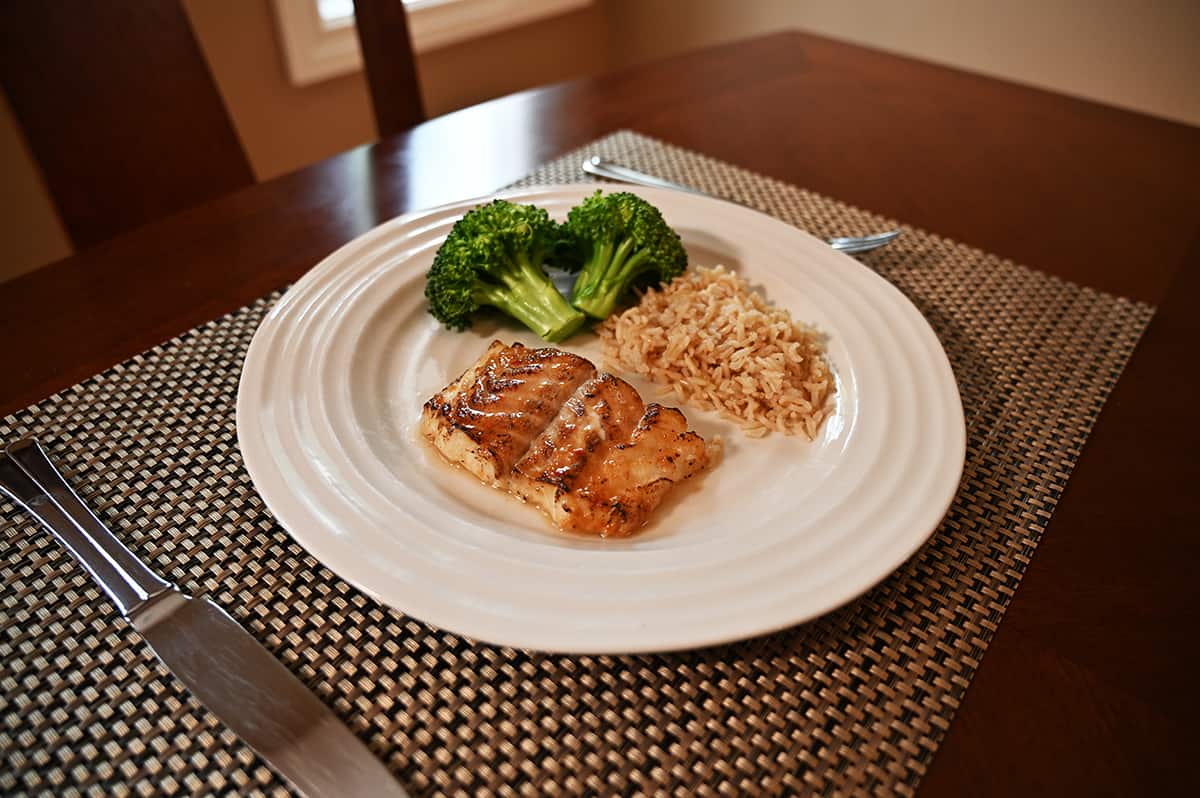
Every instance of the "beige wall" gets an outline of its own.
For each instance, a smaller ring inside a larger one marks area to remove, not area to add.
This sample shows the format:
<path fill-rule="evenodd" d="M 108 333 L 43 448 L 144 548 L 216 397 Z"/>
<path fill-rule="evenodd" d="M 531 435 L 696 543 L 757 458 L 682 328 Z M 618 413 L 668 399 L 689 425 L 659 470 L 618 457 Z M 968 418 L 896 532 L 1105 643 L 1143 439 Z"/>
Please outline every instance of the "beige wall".
<path fill-rule="evenodd" d="M 598 0 L 586 9 L 419 56 L 418 65 L 428 113 L 436 115 L 503 94 L 723 41 L 789 28 L 798 28 L 1194 124 L 1200 126 L 1200 3 L 1195 0 L 1058 0 L 1049 3 L 1036 0 L 855 0 Z M 287 80 L 269 0 L 183 0 L 256 175 L 264 180 L 373 139 L 373 126 L 365 80 L 358 74 L 296 89 Z M 0 97 L 0 163 L 5 181 L 0 197 L 0 281 L 68 254 L 69 246 L 7 105 Z"/>
<path fill-rule="evenodd" d="M 797 28 L 861 44 L 1200 126 L 1200 2 L 1193 0 L 891 0 L 607 0 L 612 66 L 634 63 L 685 50 L 787 28 Z"/>
<path fill-rule="evenodd" d="M 289 84 L 269 0 L 184 0 L 183 4 L 256 178 L 262 181 L 371 140 L 373 125 L 366 82 L 360 73 L 299 88 Z"/>

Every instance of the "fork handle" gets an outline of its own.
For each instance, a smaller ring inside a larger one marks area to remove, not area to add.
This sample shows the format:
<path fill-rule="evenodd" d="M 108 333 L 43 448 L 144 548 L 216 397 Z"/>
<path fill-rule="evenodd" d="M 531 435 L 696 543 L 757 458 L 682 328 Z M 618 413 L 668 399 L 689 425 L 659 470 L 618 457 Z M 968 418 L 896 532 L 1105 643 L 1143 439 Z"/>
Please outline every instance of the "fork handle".
<path fill-rule="evenodd" d="M 175 588 L 154 573 L 120 542 L 80 499 L 46 455 L 37 440 L 26 439 L 6 447 L 7 457 L 0 456 L 0 488 L 41 522 L 86 569 L 111 598 L 126 618 L 130 617 L 154 598 Z"/>
<path fill-rule="evenodd" d="M 660 178 L 606 161 L 598 156 L 593 156 L 583 161 L 582 170 L 593 175 L 617 181 L 659 188 L 664 188 L 676 190 L 708 197 L 716 197 L 693 187 Z"/>

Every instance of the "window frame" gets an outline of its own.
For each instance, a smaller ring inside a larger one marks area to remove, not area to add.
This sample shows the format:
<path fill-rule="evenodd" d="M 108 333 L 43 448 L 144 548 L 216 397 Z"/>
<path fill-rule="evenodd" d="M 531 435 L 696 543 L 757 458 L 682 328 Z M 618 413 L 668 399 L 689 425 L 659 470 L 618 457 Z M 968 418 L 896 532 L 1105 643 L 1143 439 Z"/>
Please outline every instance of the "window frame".
<path fill-rule="evenodd" d="M 409 30 L 414 51 L 419 54 L 589 6 L 593 0 L 405 0 Z M 323 20 L 318 13 L 317 0 L 273 0 L 276 22 L 289 79 L 294 86 L 306 86 L 362 70 L 362 56 L 352 17 L 330 21 Z"/>

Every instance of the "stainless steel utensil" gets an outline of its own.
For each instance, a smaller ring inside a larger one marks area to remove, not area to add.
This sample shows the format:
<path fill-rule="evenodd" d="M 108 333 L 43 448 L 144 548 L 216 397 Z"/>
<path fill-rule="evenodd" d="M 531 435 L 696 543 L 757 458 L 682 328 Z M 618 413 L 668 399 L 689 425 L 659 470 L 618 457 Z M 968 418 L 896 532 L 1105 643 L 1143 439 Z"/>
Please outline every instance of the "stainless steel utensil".
<path fill-rule="evenodd" d="M 592 156 L 583 162 L 582 169 L 590 174 L 612 180 L 651 187 L 664 188 L 720 199 L 724 199 L 692 187 L 646 174 L 607 160 L 599 156 Z M 832 248 L 850 254 L 860 253 L 884 246 L 900 235 L 900 229 L 860 237 L 835 237 L 827 241 Z"/>
<path fill-rule="evenodd" d="M 124 616 L 151 646 L 159 658 L 204 704 L 306 796 L 407 796 L 385 767 L 314 694 L 235 621 L 209 599 L 189 597 L 151 571 L 111 533 L 81 501 L 36 441 L 30 438 L 8 446 L 0 458 L 0 489 L 47 527 L 106 592 Z"/>

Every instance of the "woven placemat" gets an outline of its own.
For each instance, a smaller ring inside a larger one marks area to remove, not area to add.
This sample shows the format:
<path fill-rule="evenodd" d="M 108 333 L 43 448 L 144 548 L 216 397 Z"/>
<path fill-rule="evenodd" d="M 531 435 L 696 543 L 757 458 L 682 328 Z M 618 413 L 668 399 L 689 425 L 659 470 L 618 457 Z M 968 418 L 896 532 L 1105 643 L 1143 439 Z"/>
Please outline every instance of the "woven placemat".
<path fill-rule="evenodd" d="M 236 445 L 234 407 L 240 364 L 255 329 L 277 294 L 198 328 L 0 422 L 0 441 L 38 434 L 87 499 L 137 554 L 188 592 L 208 594 L 234 615 L 353 728 L 415 794 L 587 795 L 911 794 L 945 733 L 1044 529 L 1092 424 L 1153 311 L 1147 306 L 1084 288 L 922 231 L 907 228 L 898 242 L 863 259 L 904 291 L 932 323 L 950 357 L 962 394 L 969 436 L 964 481 L 950 512 L 929 543 L 887 580 L 856 602 L 807 625 L 743 643 L 677 654 L 628 657 L 550 656 L 479 645 L 404 616 L 359 593 L 315 561 L 277 525 L 251 486 Z M 7 794 L 287 793 L 281 780 L 179 685 L 53 538 L 6 501 L 0 501 L 0 792 Z M 896 222 L 634 133 L 619 132 L 587 148 L 638 168 L 744 202 L 819 235 L 876 231 Z M 522 184 L 581 181 L 578 152 L 545 166 Z"/>

